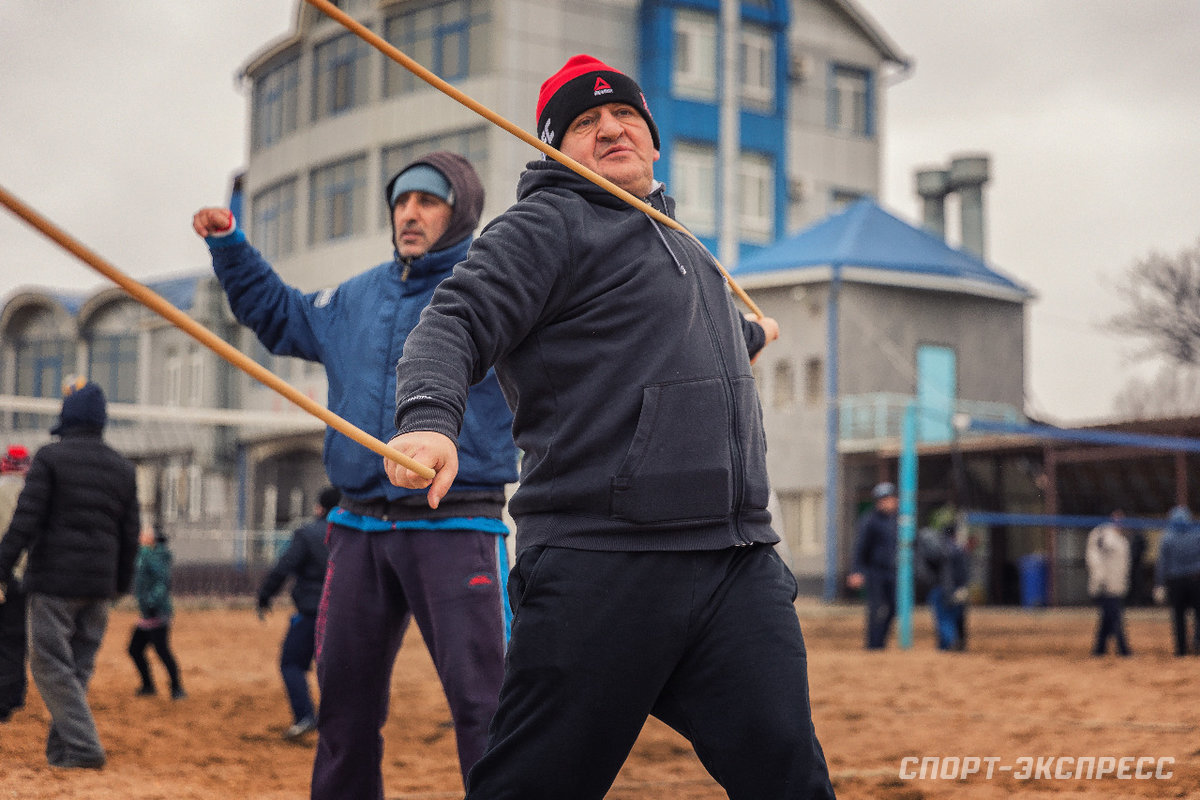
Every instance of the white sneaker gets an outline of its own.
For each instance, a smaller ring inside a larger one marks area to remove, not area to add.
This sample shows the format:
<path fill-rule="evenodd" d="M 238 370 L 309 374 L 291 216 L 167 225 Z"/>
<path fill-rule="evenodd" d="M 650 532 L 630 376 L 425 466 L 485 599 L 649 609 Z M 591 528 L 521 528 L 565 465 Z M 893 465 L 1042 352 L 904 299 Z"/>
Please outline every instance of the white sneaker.
<path fill-rule="evenodd" d="M 298 738 L 309 732 L 316 730 L 317 725 L 315 720 L 310 717 L 299 721 L 290 726 L 282 735 L 284 739 L 290 740 Z"/>

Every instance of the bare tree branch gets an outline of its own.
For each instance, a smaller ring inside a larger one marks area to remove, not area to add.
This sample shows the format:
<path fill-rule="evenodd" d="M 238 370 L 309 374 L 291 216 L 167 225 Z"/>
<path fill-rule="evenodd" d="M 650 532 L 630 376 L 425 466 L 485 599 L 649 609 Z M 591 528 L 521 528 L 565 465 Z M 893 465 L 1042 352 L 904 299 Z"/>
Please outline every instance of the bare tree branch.
<path fill-rule="evenodd" d="M 1173 258 L 1155 251 L 1133 266 L 1118 287 L 1125 301 L 1126 309 L 1109 320 L 1106 327 L 1112 331 L 1146 340 L 1146 354 L 1164 355 L 1176 362 L 1184 364 L 1200 364 L 1200 238 L 1196 244 L 1181 251 Z"/>

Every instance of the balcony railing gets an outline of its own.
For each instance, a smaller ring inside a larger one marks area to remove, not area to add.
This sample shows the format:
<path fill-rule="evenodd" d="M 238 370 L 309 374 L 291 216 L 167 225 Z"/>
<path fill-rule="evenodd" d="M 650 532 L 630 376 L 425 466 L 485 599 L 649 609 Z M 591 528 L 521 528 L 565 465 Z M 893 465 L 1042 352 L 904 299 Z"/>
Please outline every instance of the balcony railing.
<path fill-rule="evenodd" d="M 883 440 L 899 439 L 905 409 L 916 398 L 898 393 L 873 393 L 842 397 L 839 407 L 839 446 L 843 449 L 855 449 L 872 446 Z M 951 407 L 919 408 L 917 422 L 918 442 L 948 442 L 954 435 L 953 421 L 955 416 L 964 414 L 974 418 L 1010 422 L 1021 422 L 1025 420 L 1018 409 L 1010 405 L 996 402 L 959 400 Z"/>

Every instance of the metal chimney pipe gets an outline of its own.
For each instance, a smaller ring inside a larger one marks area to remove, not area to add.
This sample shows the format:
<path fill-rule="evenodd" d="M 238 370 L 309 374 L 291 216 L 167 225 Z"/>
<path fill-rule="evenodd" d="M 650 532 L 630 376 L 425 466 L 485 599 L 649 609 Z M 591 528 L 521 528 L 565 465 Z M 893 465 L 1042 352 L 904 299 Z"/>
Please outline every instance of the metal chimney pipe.
<path fill-rule="evenodd" d="M 918 196 L 922 198 L 923 227 L 945 239 L 945 198 L 949 191 L 948 184 L 949 176 L 947 170 L 933 169 L 926 169 L 915 172 L 915 185 Z"/>
<path fill-rule="evenodd" d="M 952 160 L 949 171 L 949 189 L 958 193 L 960 198 L 961 244 L 962 248 L 982 259 L 986 257 L 985 244 L 983 187 L 989 178 L 989 162 L 987 157 L 982 155 L 971 155 L 956 158 Z"/>

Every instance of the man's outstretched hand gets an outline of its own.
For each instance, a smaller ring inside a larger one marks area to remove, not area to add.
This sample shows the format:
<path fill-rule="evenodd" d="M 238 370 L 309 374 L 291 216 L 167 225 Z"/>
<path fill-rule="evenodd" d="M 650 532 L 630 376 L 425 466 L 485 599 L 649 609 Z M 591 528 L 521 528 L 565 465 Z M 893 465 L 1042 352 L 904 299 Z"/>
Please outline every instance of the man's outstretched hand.
<path fill-rule="evenodd" d="M 417 431 L 396 436 L 390 441 L 389 445 L 418 463 L 433 469 L 436 474 L 432 481 L 389 459 L 384 458 L 386 474 L 393 485 L 413 489 L 428 489 L 427 497 L 430 508 L 436 509 L 451 486 L 457 473 L 458 465 L 457 448 L 453 441 L 443 434 L 430 431 Z"/>

